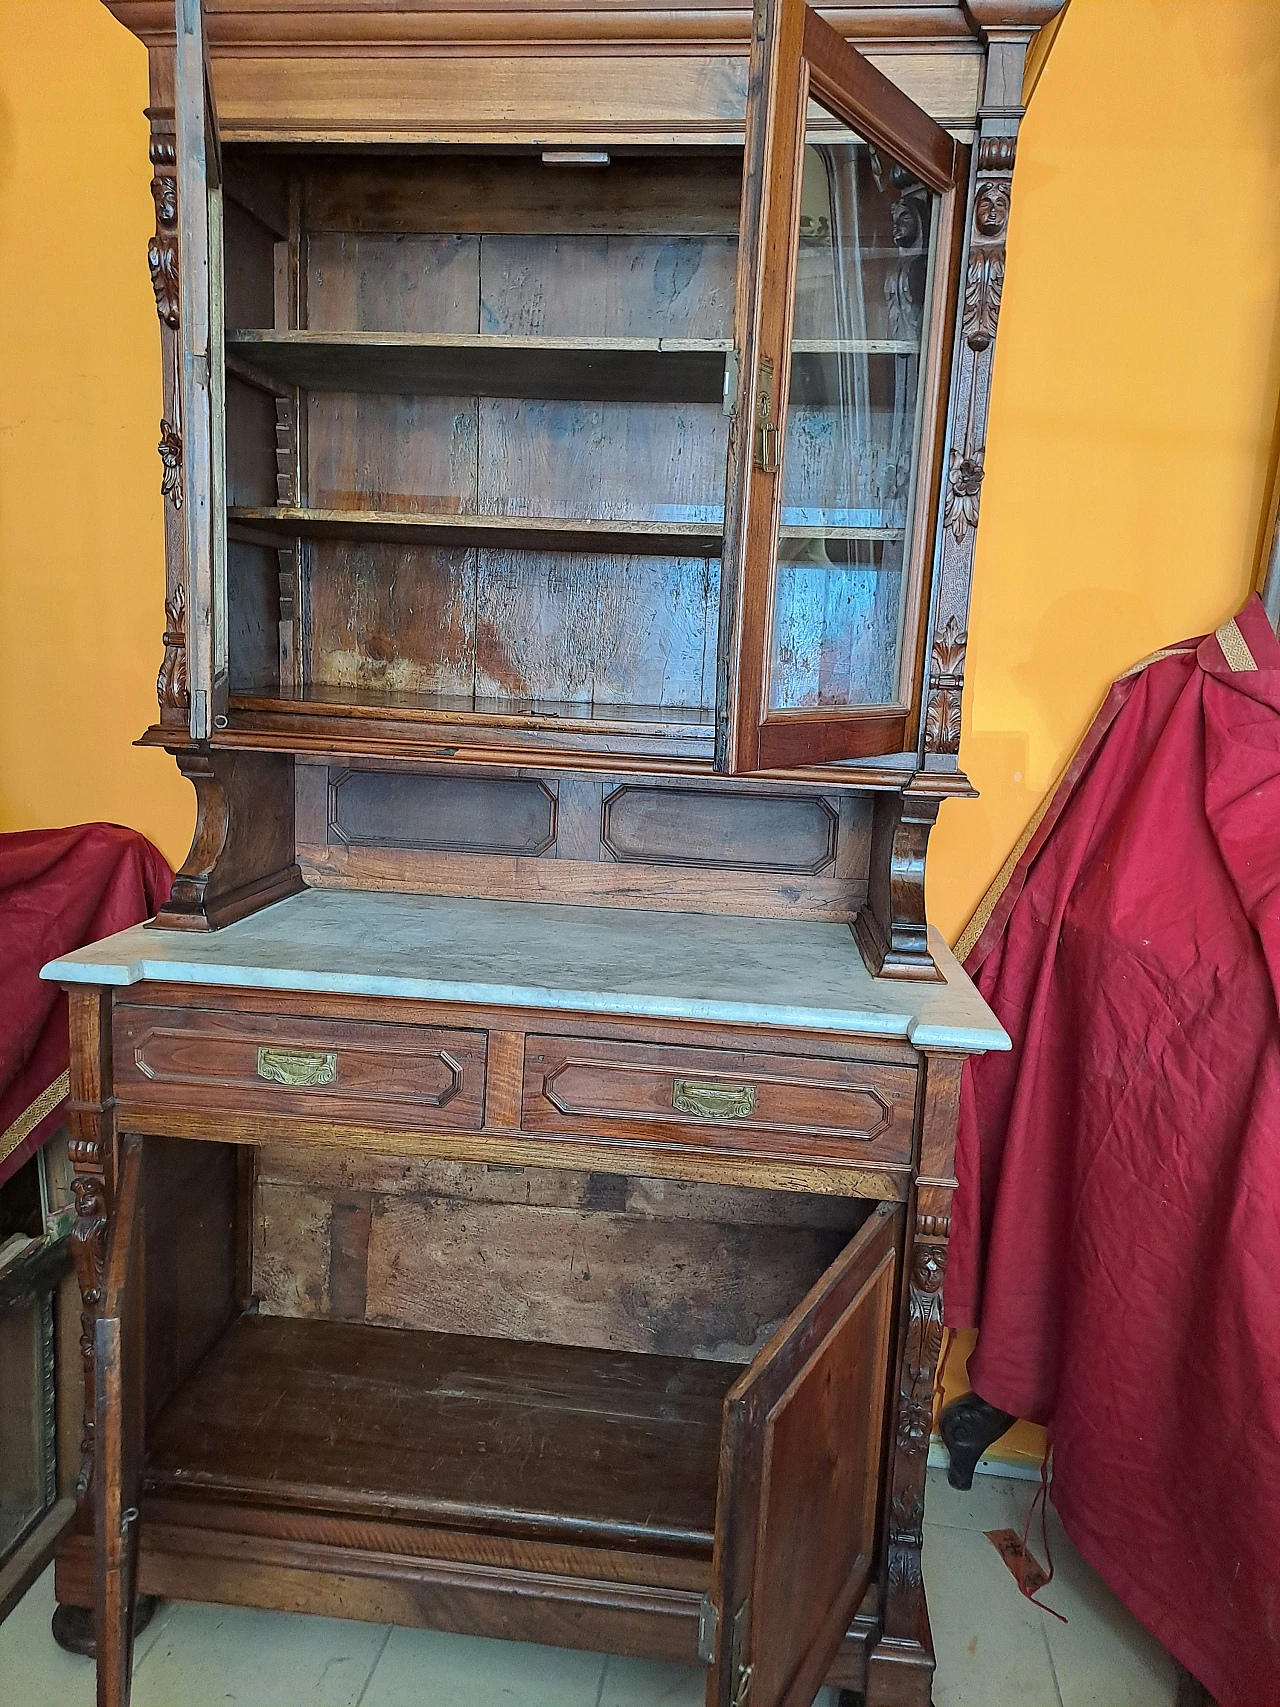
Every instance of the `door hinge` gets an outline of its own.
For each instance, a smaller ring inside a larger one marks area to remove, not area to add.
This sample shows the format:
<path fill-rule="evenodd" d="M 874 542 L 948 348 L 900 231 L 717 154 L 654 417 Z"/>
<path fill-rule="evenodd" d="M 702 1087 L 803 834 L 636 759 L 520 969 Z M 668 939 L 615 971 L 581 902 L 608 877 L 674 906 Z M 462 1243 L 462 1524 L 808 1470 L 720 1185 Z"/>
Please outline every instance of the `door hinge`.
<path fill-rule="evenodd" d="M 743 1601 L 735 1613 L 732 1638 L 732 1686 L 731 1707 L 744 1707 L 749 1695 L 754 1667 L 746 1661 L 746 1655 L 750 1624 L 750 1599 Z"/>
<path fill-rule="evenodd" d="M 714 1662 L 719 1613 L 708 1595 L 703 1595 L 699 1608 L 697 1648 L 699 1659 L 709 1666 Z"/>
<path fill-rule="evenodd" d="M 738 349 L 734 348 L 726 352 L 723 381 L 722 413 L 727 416 L 736 415 L 739 389 L 740 358 Z"/>
<path fill-rule="evenodd" d="M 765 473 L 776 473 L 779 465 L 779 434 L 774 415 L 774 364 L 772 358 L 762 356 L 758 362 L 753 451 L 753 463 L 756 468 Z"/>

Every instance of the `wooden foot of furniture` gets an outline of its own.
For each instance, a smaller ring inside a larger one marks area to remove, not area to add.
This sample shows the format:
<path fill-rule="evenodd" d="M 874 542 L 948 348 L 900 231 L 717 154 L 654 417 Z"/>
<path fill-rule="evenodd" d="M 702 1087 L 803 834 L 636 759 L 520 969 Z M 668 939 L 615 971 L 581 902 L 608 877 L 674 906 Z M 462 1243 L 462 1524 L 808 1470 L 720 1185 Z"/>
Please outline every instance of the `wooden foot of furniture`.
<path fill-rule="evenodd" d="M 977 1393 L 971 1392 L 954 1401 L 943 1410 L 939 1424 L 940 1432 L 950 1458 L 948 1481 L 952 1487 L 963 1490 L 971 1488 L 976 1464 L 983 1454 L 1014 1425 L 1017 1418 L 981 1399 Z"/>
<path fill-rule="evenodd" d="M 175 753 L 181 772 L 192 782 L 197 794 L 197 821 L 191 850 L 175 881 L 171 895 L 152 923 L 155 928 L 213 931 L 304 889 L 305 884 L 295 860 L 293 762 L 291 755 L 210 751 L 189 747 Z"/>
<path fill-rule="evenodd" d="M 935 1666 L 933 1651 L 917 1641 L 883 1637 L 868 1655 L 868 1675 L 863 1707 L 932 1707 L 932 1683 Z"/>
<path fill-rule="evenodd" d="M 66 1651 L 92 1660 L 96 1658 L 96 1644 L 92 1609 L 70 1604 L 59 1604 L 55 1609 L 51 1622 L 51 1630 L 56 1643 Z M 147 1628 L 154 1616 L 159 1600 L 156 1596 L 138 1595 L 133 1626 L 135 1638 Z"/>
<path fill-rule="evenodd" d="M 928 841 L 943 795 L 912 789 L 902 794 L 879 795 L 875 801 L 867 901 L 857 914 L 852 928 L 866 965 L 875 976 L 911 980 L 941 981 L 929 948 L 925 903 L 925 863 Z"/>

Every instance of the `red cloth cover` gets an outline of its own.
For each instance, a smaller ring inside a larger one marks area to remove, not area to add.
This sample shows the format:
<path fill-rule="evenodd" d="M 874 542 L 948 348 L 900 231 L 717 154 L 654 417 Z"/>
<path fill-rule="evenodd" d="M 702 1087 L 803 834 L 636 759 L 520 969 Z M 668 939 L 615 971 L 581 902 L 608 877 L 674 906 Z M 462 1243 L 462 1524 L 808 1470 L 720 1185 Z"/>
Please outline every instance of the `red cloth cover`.
<path fill-rule="evenodd" d="M 988 1403 L 1051 1427 L 1054 1499 L 1072 1541 L 1162 1644 L 1227 1707 L 1273 1707 L 1280 1699 L 1280 646 L 1256 597 L 1232 623 L 1117 682 L 965 964 L 1015 1044 L 973 1062 L 962 1093 L 955 1214 L 946 1288 L 946 1321 L 981 1329 L 969 1376 Z"/>
<path fill-rule="evenodd" d="M 151 916 L 168 896 L 174 876 L 163 856 L 138 833 L 105 823 L 54 830 L 0 834 L 0 1184 L 45 1140 L 63 1115 L 68 1063 L 67 1000 L 58 985 L 40 980 L 39 968 L 50 960 Z"/>

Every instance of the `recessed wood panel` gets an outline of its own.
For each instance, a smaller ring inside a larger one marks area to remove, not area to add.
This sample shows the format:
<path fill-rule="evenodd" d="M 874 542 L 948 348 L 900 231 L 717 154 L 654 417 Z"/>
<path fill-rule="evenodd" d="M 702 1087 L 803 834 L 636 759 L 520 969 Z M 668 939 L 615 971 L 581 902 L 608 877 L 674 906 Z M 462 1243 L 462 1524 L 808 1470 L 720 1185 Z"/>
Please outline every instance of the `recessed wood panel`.
<path fill-rule="evenodd" d="M 328 840 L 349 845 L 536 856 L 552 847 L 556 833 L 556 800 L 548 786 L 536 781 L 430 776 L 344 770 L 329 772 Z"/>
<path fill-rule="evenodd" d="M 530 1035 L 526 1041 L 522 1126 L 528 1130 L 770 1154 L 904 1166 L 910 1159 L 916 1082 L 915 1070 L 810 1055 L 801 1057 L 742 1050 L 721 1050 Z"/>
<path fill-rule="evenodd" d="M 114 1041 L 115 1081 L 123 1121 L 130 1107 L 161 1117 L 168 1110 L 224 1110 L 230 1115 L 267 1115 L 344 1124 L 375 1125 L 396 1130 L 443 1129 L 474 1131 L 482 1125 L 485 1033 L 443 1028 L 185 1008 L 120 1005 L 115 1010 Z"/>
<path fill-rule="evenodd" d="M 622 785 L 606 797 L 603 809 L 602 842 L 615 861 L 818 874 L 835 865 L 838 839 L 838 812 L 822 797 L 792 797 L 764 794 L 730 794 L 707 790 L 688 790 Z"/>

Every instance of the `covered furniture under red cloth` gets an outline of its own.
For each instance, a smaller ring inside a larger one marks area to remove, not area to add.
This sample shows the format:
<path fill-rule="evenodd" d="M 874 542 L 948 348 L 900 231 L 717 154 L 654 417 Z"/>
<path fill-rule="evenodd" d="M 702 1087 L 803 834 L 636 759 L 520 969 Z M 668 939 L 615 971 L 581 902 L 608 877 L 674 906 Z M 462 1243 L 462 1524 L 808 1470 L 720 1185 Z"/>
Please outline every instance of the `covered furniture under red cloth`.
<path fill-rule="evenodd" d="M 982 927 L 964 964 L 1014 1040 L 1014 1050 L 972 1061 L 962 1099 L 957 1192 L 946 1291 L 946 1321 L 981 1329 L 969 1376 L 982 1400 L 1050 1427 L 1054 1500 L 1075 1545 L 1155 1636 L 1226 1707 L 1275 1707 L 1280 1687 L 1280 645 L 1257 598 L 1215 635 L 1170 649 L 1117 682 Z"/>
<path fill-rule="evenodd" d="M 56 986 L 39 980 L 39 968 L 51 959 L 150 917 L 168 896 L 174 875 L 161 854 L 138 833 L 106 823 L 60 829 L 0 834 L 0 1183 L 11 1175 L 59 1123 L 67 1094 L 68 1036 L 66 995 Z"/>

